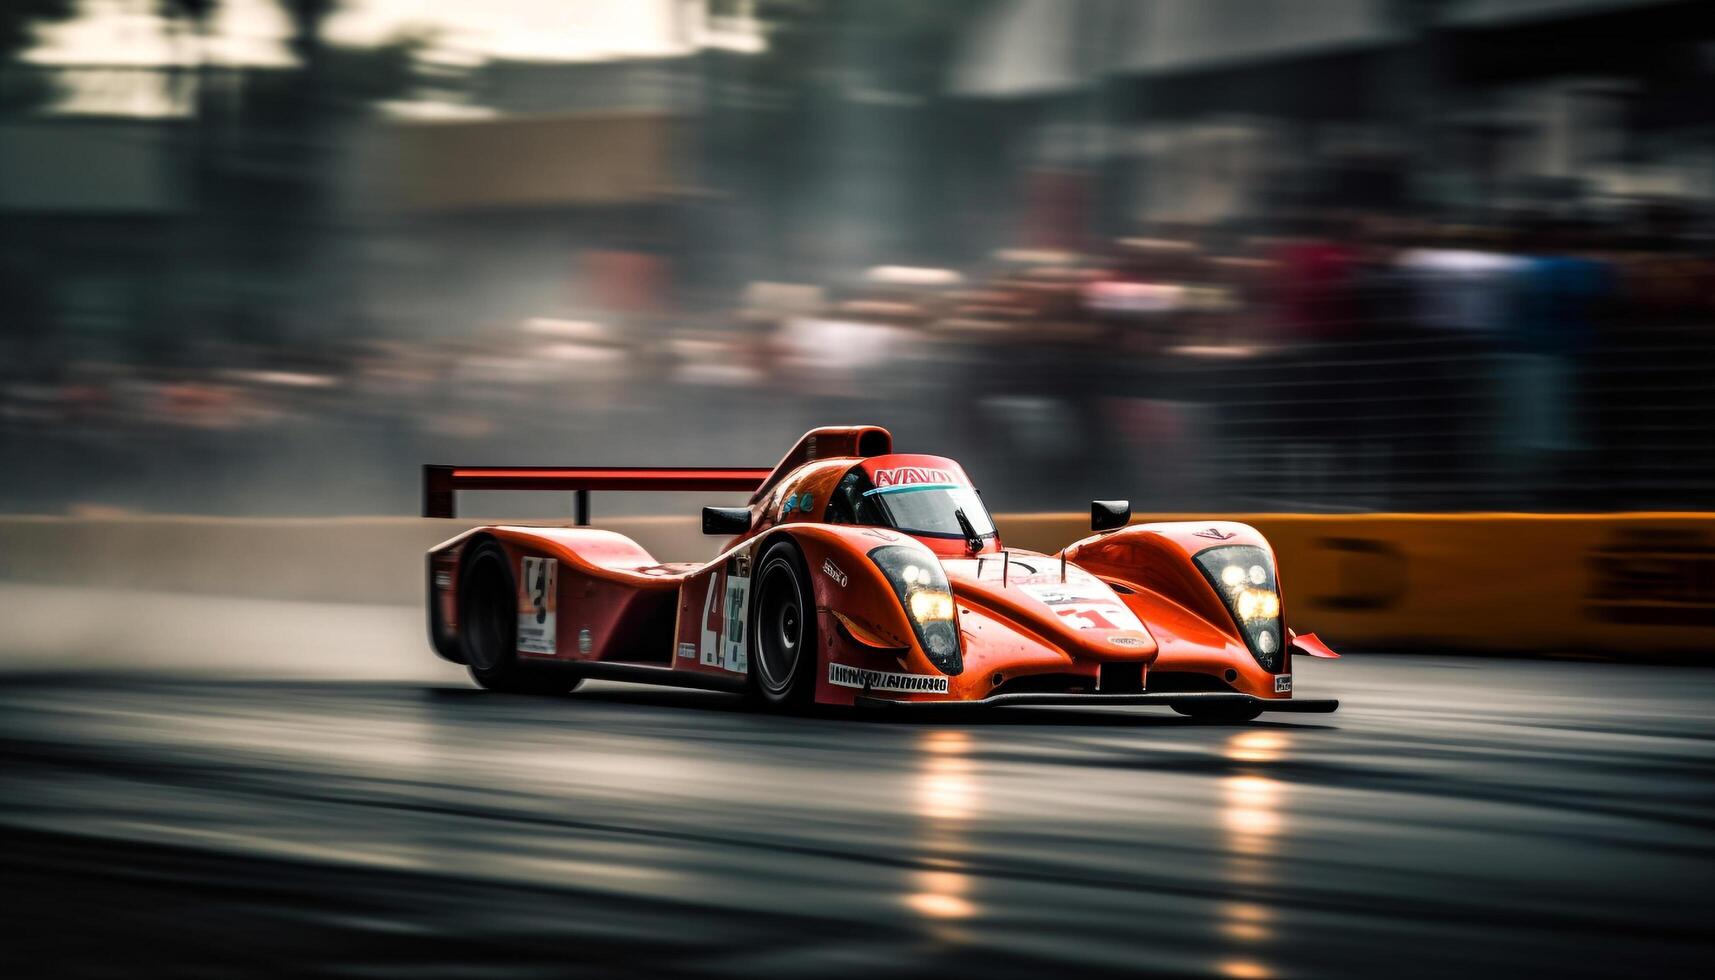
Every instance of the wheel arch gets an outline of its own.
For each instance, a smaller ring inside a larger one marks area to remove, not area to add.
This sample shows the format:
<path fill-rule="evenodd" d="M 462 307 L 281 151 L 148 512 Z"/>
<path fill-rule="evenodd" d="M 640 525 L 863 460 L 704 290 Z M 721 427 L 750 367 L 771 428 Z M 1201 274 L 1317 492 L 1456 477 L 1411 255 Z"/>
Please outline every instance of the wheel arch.
<path fill-rule="evenodd" d="M 486 528 L 476 528 L 436 546 L 427 553 L 425 574 L 427 625 L 431 647 L 438 656 L 452 663 L 465 664 L 460 642 L 460 585 L 470 554 L 485 543 L 498 540 Z"/>
<path fill-rule="evenodd" d="M 746 611 L 747 685 L 753 700 L 777 710 L 791 710 L 806 707 L 815 701 L 818 682 L 825 661 L 820 612 L 823 606 L 804 541 L 798 535 L 782 531 L 758 536 L 752 552 L 751 588 L 753 592 Z M 783 547 L 791 553 L 786 565 L 793 566 L 790 575 L 798 580 L 797 618 L 797 658 L 789 669 L 785 685 L 777 689 L 769 685 L 764 642 L 769 595 L 768 576 L 772 553 Z"/>

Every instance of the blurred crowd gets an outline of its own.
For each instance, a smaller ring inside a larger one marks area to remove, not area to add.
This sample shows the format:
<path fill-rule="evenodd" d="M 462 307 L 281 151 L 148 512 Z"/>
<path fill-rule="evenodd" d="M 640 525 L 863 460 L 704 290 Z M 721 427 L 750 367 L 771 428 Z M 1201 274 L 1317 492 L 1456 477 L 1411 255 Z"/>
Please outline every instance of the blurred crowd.
<path fill-rule="evenodd" d="M 411 513 L 423 462 L 766 465 L 812 425 L 864 422 L 891 426 L 901 446 L 958 455 L 998 509 L 1075 509 L 1092 497 L 1126 497 L 1152 511 L 1704 508 L 1715 495 L 1710 369 L 1715 366 L 1715 19 L 1694 0 L 944 0 L 502 0 L 401 9 L 375 0 L 32 0 L 0 9 L 0 510 L 18 512 Z"/>
<path fill-rule="evenodd" d="M 0 382 L 9 506 L 21 509 L 173 509 L 189 499 L 245 511 L 296 513 L 409 509 L 420 462 L 766 463 L 799 431 L 815 424 L 869 420 L 896 427 L 902 444 L 960 455 L 1001 507 L 1076 507 L 1081 493 L 1127 493 L 1155 510 L 1691 506 L 1715 484 L 1706 420 L 1715 400 L 1715 258 L 1670 215 L 1641 211 L 1626 225 L 1524 218 L 1500 227 L 1458 227 L 1378 215 L 1300 214 L 1283 217 L 1274 236 L 1177 226 L 1083 251 L 1005 249 L 973 268 L 875 266 L 833 283 L 750 282 L 724 310 L 672 308 L 672 268 L 649 252 L 588 252 L 581 262 L 606 301 L 582 319 L 536 317 L 438 341 L 356 336 L 314 344 L 185 343 L 172 357 L 145 364 L 68 356 L 44 366 L 16 356 Z"/>

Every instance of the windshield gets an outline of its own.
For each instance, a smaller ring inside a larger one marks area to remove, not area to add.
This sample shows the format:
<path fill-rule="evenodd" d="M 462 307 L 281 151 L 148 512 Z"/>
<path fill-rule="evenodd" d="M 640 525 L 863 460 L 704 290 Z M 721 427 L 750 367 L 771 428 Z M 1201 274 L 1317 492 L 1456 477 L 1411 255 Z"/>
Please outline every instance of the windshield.
<path fill-rule="evenodd" d="M 971 486 L 955 482 L 924 482 L 875 487 L 861 469 L 855 468 L 844 477 L 830 500 L 828 520 L 834 523 L 862 524 L 889 527 L 914 535 L 963 539 L 965 535 L 955 511 L 961 510 L 978 536 L 987 538 L 995 533 L 994 526 L 979 496 Z"/>

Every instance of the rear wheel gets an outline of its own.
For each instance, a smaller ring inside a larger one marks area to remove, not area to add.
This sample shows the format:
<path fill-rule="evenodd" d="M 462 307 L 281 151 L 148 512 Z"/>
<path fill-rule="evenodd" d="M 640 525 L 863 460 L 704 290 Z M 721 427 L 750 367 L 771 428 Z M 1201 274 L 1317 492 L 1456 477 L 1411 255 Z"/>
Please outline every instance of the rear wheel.
<path fill-rule="evenodd" d="M 461 653 L 473 679 L 485 689 L 517 693 L 559 694 L 571 691 L 582 681 L 559 667 L 521 663 L 516 655 L 518 602 L 515 582 L 506 552 L 496 542 L 488 541 L 477 546 L 464 560 L 459 587 L 459 640 Z"/>
<path fill-rule="evenodd" d="M 767 548 L 757 567 L 748 633 L 751 639 L 751 668 L 749 674 L 752 693 L 764 704 L 774 707 L 797 707 L 809 704 L 813 696 L 817 655 L 817 629 L 814 596 L 799 548 L 789 539 L 781 539 Z"/>
<path fill-rule="evenodd" d="M 1215 723 L 1237 723 L 1255 720 L 1262 712 L 1262 706 L 1252 703 L 1182 703 L 1171 706 L 1176 712 L 1200 721 Z"/>

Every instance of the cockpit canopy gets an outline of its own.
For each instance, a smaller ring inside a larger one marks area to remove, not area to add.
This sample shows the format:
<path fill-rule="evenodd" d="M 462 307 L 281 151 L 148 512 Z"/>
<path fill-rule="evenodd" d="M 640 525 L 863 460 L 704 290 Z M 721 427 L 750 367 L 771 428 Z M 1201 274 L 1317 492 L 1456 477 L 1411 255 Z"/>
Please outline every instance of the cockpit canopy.
<path fill-rule="evenodd" d="M 920 538 L 976 543 L 978 549 L 987 546 L 997 534 L 983 502 L 958 463 L 943 457 L 908 454 L 892 454 L 866 459 L 854 465 L 840 480 L 830 497 L 826 519 L 831 523 L 864 525 L 890 528 Z"/>

